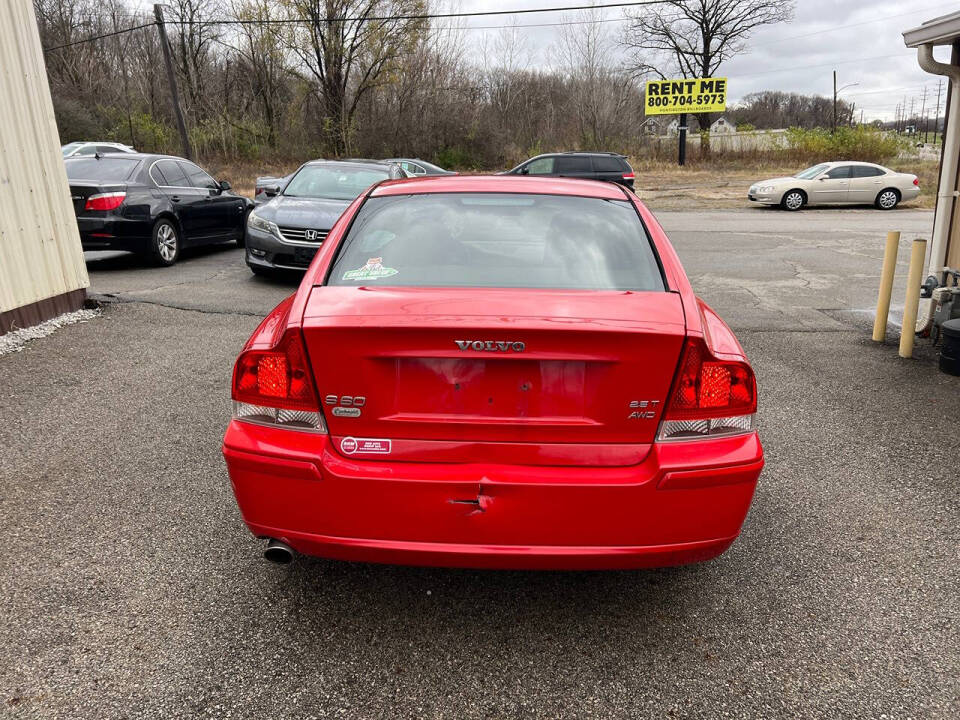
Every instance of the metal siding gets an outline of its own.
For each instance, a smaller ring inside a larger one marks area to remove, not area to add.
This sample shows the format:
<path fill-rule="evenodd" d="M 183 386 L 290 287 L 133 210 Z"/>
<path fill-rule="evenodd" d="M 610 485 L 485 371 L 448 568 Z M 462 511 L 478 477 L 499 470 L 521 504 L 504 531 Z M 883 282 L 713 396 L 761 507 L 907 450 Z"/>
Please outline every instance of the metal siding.
<path fill-rule="evenodd" d="M 0 5 L 0 168 L 0 313 L 89 286 L 88 278 L 60 150 L 60 145 L 32 0 L 1 0 Z"/>

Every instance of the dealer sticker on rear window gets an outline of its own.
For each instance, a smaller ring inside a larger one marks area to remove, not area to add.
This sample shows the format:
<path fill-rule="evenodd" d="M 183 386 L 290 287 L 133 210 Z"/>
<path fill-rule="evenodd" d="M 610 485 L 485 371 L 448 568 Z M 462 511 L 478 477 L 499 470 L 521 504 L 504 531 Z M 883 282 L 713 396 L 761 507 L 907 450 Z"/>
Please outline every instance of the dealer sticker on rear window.
<path fill-rule="evenodd" d="M 352 455 L 356 453 L 373 454 L 390 454 L 392 447 L 392 441 L 388 439 L 360 438 L 345 437 L 340 442 L 340 448 L 343 453 L 347 455 Z"/>
<path fill-rule="evenodd" d="M 386 267 L 382 264 L 382 257 L 370 258 L 366 261 L 365 265 L 358 269 L 345 272 L 343 276 L 343 280 L 359 281 L 368 280 L 375 280 L 394 275 L 398 273 L 397 269 Z"/>

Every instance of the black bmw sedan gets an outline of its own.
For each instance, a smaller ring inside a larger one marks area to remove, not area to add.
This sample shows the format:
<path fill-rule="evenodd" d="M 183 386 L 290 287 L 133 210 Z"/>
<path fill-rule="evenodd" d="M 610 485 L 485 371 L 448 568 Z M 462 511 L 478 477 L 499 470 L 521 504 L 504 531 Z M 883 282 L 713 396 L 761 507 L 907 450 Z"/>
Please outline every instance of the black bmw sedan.
<path fill-rule="evenodd" d="M 252 272 L 259 275 L 269 275 L 278 270 L 302 270 L 307 268 L 335 222 L 352 201 L 372 185 L 384 180 L 408 177 L 407 173 L 395 164 L 369 160 L 330 161 L 318 160 L 308 162 L 301 166 L 278 193 L 267 202 L 259 205 L 249 216 L 247 226 L 246 261 Z"/>
<path fill-rule="evenodd" d="M 84 250 L 124 250 L 140 254 L 159 265 L 173 265 L 184 247 L 234 240 L 243 246 L 246 215 L 253 205 L 250 200 L 231 193 L 229 183 L 216 181 L 196 164 L 178 157 L 136 153 L 124 153 L 65 159 L 65 164 L 82 244 Z"/>

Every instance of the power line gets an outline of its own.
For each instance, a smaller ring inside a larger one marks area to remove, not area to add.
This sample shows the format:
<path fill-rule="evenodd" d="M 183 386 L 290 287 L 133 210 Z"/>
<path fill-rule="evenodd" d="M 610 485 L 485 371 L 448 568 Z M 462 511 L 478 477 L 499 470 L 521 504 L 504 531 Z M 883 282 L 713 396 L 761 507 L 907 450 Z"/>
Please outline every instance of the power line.
<path fill-rule="evenodd" d="M 843 25 L 839 25 L 824 29 L 800 35 L 787 37 L 760 43 L 751 43 L 751 47 L 760 47 L 777 44 L 777 45 L 787 41 L 807 38 L 848 28 L 857 27 L 900 17 L 916 15 L 916 11 L 902 13 L 875 18 L 871 20 Z M 954 6 L 956 2 L 951 2 L 931 6 L 925 10 L 942 7 Z M 749 52 L 743 54 L 750 54 L 750 50 Z"/>
<path fill-rule="evenodd" d="M 543 8 L 531 8 L 504 10 L 440 13 L 401 14 L 384 16 L 363 16 L 328 17 L 322 18 L 322 22 L 378 22 L 404 20 L 419 20 L 518 15 L 586 10 L 601 10 L 609 8 L 617 8 L 651 6 L 663 4 L 669 0 L 634 0 L 629 2 L 621 2 L 598 5 L 555 6 Z M 210 19 L 199 21 L 168 19 L 166 24 L 177 25 L 239 25 L 262 24 L 297 24 L 307 22 L 302 18 L 248 19 Z M 52 47 L 43 49 L 47 52 L 123 34 L 155 25 L 156 20 L 144 24 L 94 36 Z"/>
<path fill-rule="evenodd" d="M 847 64 L 899 57 L 904 58 L 905 56 L 901 53 L 887 55 L 835 61 L 813 65 L 799 66 L 792 66 L 788 68 L 775 69 L 756 73 L 727 73 L 732 77 L 741 78 L 788 72 L 804 69 L 811 69 L 827 67 L 831 67 L 842 64 Z"/>
<path fill-rule="evenodd" d="M 73 46 L 90 42 L 119 35 L 154 26 L 156 24 L 155 20 L 147 23 L 132 27 L 121 29 L 111 32 L 55 46 L 43 48 L 45 52 L 49 52 Z"/>
<path fill-rule="evenodd" d="M 542 8 L 440 13 L 403 14 L 383 16 L 320 17 L 316 19 L 325 22 L 360 22 L 429 19 L 440 19 L 516 15 L 584 10 L 600 10 L 615 8 L 649 6 L 667 4 L 670 0 L 635 0 L 630 2 L 622 2 L 603 4 L 590 4 L 571 6 L 557 6 Z M 203 24 L 220 25 L 275 24 L 293 24 L 306 22 L 303 18 L 275 18 L 271 19 L 248 20 L 240 19 L 205 20 Z M 191 24 L 190 21 L 167 20 L 168 24 Z"/>

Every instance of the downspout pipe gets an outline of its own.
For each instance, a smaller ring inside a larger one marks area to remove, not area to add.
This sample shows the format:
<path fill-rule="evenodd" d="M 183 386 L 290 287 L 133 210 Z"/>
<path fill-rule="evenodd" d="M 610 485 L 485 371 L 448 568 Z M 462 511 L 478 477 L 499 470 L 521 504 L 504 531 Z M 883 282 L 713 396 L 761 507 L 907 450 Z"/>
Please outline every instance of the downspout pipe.
<path fill-rule="evenodd" d="M 955 186 L 958 169 L 958 157 L 960 157 L 960 66 L 937 61 L 933 56 L 933 44 L 923 44 L 918 46 L 918 63 L 923 70 L 929 73 L 947 77 L 951 84 L 950 105 L 947 112 L 945 136 L 943 140 L 942 156 L 943 160 L 939 179 L 937 200 L 928 270 L 929 274 L 939 277 L 945 265 L 951 218 L 955 199 L 957 195 Z M 920 332 L 929 328 L 933 318 L 933 303 L 926 299 L 925 305 L 918 317 L 916 331 Z"/>

